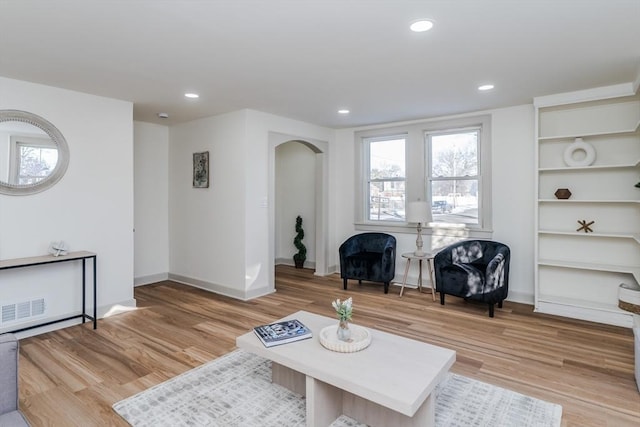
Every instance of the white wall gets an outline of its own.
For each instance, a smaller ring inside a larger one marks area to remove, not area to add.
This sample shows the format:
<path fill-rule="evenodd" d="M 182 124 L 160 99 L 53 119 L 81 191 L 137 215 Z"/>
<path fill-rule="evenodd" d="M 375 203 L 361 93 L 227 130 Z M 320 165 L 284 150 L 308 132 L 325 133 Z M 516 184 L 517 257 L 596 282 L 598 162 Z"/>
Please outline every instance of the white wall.
<path fill-rule="evenodd" d="M 53 187 L 41 193 L 27 196 L 14 196 L 0 195 L 0 259 L 8 259 L 46 254 L 51 241 L 64 240 L 72 250 L 88 250 L 98 253 L 98 297 L 99 315 L 117 305 L 135 306 L 133 295 L 133 128 L 131 103 L 0 77 L 0 109 L 17 109 L 31 112 L 43 117 L 55 125 L 66 138 L 70 151 L 69 167 L 64 177 Z M 44 297 L 47 305 L 46 318 L 64 316 L 80 309 L 80 287 L 81 279 L 79 263 L 4 271 L 0 272 L 0 302 L 16 302 L 35 297 Z M 1 325 L 0 331 L 16 329 L 16 324 Z"/>
<path fill-rule="evenodd" d="M 246 111 L 232 113 L 203 119 L 171 127 L 169 131 L 169 234 L 170 278 L 241 299 L 245 299 L 245 236 L 247 232 L 245 224 L 245 191 L 247 154 L 245 148 Z M 192 188 L 193 153 L 209 151 L 210 165 L 210 188 Z"/>
<path fill-rule="evenodd" d="M 134 222 L 135 226 L 134 243 L 134 276 L 136 285 L 151 283 L 167 279 L 169 270 L 169 168 L 169 130 L 167 126 L 138 122 L 134 122 Z"/>
<path fill-rule="evenodd" d="M 533 303 L 534 284 L 533 271 L 534 164 L 534 112 L 532 104 L 496 110 L 477 112 L 464 115 L 438 118 L 443 120 L 471 116 L 490 114 L 492 118 L 492 179 L 493 239 L 508 244 L 511 249 L 509 300 Z M 332 203 L 340 208 L 332 211 L 335 228 L 334 264 L 338 271 L 337 246 L 351 235 L 358 233 L 354 225 L 355 186 L 357 181 L 355 173 L 355 151 L 354 132 L 368 129 L 397 126 L 404 123 L 389 123 L 375 126 L 338 130 L 331 154 L 332 169 L 331 174 L 335 190 L 332 194 Z M 397 254 L 414 251 L 416 232 L 391 232 L 397 238 Z M 396 262 L 396 282 L 401 281 L 405 266 L 404 260 L 398 255 Z M 409 273 L 409 283 L 417 283 L 417 271 Z M 428 235 L 425 239 L 425 249 L 431 248 Z"/>
<path fill-rule="evenodd" d="M 279 258 L 290 257 L 294 213 L 290 207 L 306 195 L 288 191 L 286 182 L 288 174 L 298 175 L 298 169 L 288 170 L 276 155 L 276 145 L 291 140 L 307 140 L 326 144 L 325 163 L 329 170 L 327 182 L 323 184 L 329 196 L 325 204 L 326 218 L 323 231 L 313 237 L 325 239 L 328 271 L 339 271 L 337 248 L 340 243 L 357 232 L 354 227 L 355 153 L 354 132 L 367 128 L 333 130 L 252 110 L 244 110 L 171 127 L 169 133 L 169 226 L 170 278 L 242 299 L 251 298 L 273 291 L 273 264 Z M 533 299 L 533 121 L 532 104 L 441 119 L 488 114 L 492 116 L 492 176 L 493 238 L 506 243 L 512 248 L 509 299 L 531 303 Z M 211 184 L 209 189 L 194 189 L 191 185 L 193 152 L 210 150 Z M 393 232 L 398 241 L 398 254 L 415 248 L 415 232 Z M 305 168 L 311 168 L 311 151 L 297 142 L 290 147 L 280 148 L 295 158 L 308 157 Z M 401 281 L 405 262 L 399 256 L 396 265 L 396 281 Z M 418 272 L 410 272 L 409 283 L 415 283 Z M 149 270 L 149 274 L 163 273 L 162 267 Z M 317 201 L 317 193 L 315 202 L 305 199 L 303 205 L 307 208 Z M 306 175 L 304 188 L 311 185 L 311 177 Z M 316 245 L 307 241 L 307 247 L 311 254 Z M 396 126 L 401 123 L 389 123 L 374 127 Z M 305 231 L 311 226 L 305 218 Z M 430 240 L 425 237 L 425 246 L 429 247 Z M 270 181 L 275 189 L 271 195 Z"/>
<path fill-rule="evenodd" d="M 247 208 L 245 212 L 247 235 L 245 258 L 247 268 L 246 293 L 249 298 L 274 289 L 275 236 L 273 226 L 275 222 L 275 200 L 269 200 L 275 193 L 275 146 L 290 140 L 298 140 L 310 142 L 325 154 L 316 154 L 316 172 L 321 176 L 323 168 L 330 167 L 329 148 L 333 143 L 335 131 L 330 129 L 311 124 L 252 110 L 247 110 L 247 141 L 245 163 L 247 182 L 245 198 Z M 330 191 L 329 182 L 324 182 L 316 192 L 316 206 L 322 204 L 322 208 L 325 212 L 320 218 L 325 218 L 331 209 L 329 197 Z M 333 223 L 320 221 L 322 226 L 316 229 L 316 239 L 327 239 L 332 232 Z M 315 253 L 317 265 L 320 257 L 327 255 Z M 325 246 L 327 251 L 331 250 L 330 246 Z M 325 168 L 324 175 L 329 175 Z M 322 176 L 315 179 L 323 180 Z"/>
<path fill-rule="evenodd" d="M 270 186 L 275 180 L 275 146 L 270 138 L 273 134 L 288 135 L 284 140 L 300 140 L 327 145 L 333 134 L 333 130 L 252 110 L 244 110 L 203 119 L 171 127 L 169 131 L 169 278 L 241 299 L 248 299 L 274 291 L 274 264 L 276 256 L 273 213 L 276 199 L 270 200 Z M 210 187 L 206 189 L 194 189 L 191 185 L 193 152 L 210 151 Z"/>
<path fill-rule="evenodd" d="M 535 151 L 534 138 L 534 109 L 532 104 L 492 111 L 493 127 L 492 155 L 493 211 L 493 239 L 507 244 L 511 250 L 511 256 L 509 282 L 509 300 L 533 304 L 534 286 L 534 209 L 535 190 L 534 155 Z"/>
<path fill-rule="evenodd" d="M 315 265 L 315 231 L 316 209 L 315 203 L 316 193 L 316 153 L 299 141 L 290 141 L 276 147 L 275 169 L 276 189 L 276 213 L 275 217 L 276 253 L 276 262 L 293 266 L 293 255 L 298 252 L 293 243 L 295 235 L 295 222 L 298 215 L 302 216 L 305 235 L 302 242 L 307 249 L 307 260 L 304 267 Z"/>
<path fill-rule="evenodd" d="M 355 151 L 354 132 L 367 128 L 333 130 L 252 110 L 245 110 L 171 127 L 169 131 L 169 277 L 240 299 L 247 299 L 273 291 L 273 265 L 279 258 L 291 258 L 294 217 L 304 208 L 306 238 L 309 260 L 314 260 L 315 243 L 310 237 L 325 239 L 328 271 L 339 271 L 337 248 L 347 237 L 358 232 L 354 228 Z M 506 243 L 512 248 L 509 299 L 531 303 L 533 298 L 533 106 L 523 106 L 475 113 L 456 117 L 490 114 L 492 118 L 492 158 L 493 238 Z M 302 144 L 295 142 L 278 145 L 289 140 L 306 140 L 325 145 L 325 163 L 329 170 L 327 182 L 323 184 L 329 196 L 325 204 L 326 215 L 324 232 L 316 233 L 312 218 L 317 212 L 318 193 L 313 200 L 309 193 L 313 187 L 312 158 L 318 156 Z M 191 184 L 193 152 L 210 150 L 211 185 L 209 189 L 194 189 Z M 415 232 L 393 232 L 398 241 L 398 253 L 414 250 Z M 162 140 L 152 129 L 136 125 L 136 134 L 151 140 Z M 303 190 L 289 188 L 291 176 L 299 176 L 304 168 Z M 399 256 L 396 265 L 396 281 L 401 281 L 405 261 Z M 152 268 L 149 260 L 147 275 L 161 274 L 165 271 L 160 264 Z M 154 250 L 150 238 L 135 251 Z M 411 271 L 409 282 L 416 283 L 418 273 Z M 390 123 L 374 127 L 394 126 L 401 123 Z M 425 246 L 429 248 L 430 240 L 425 235 Z M 270 181 L 275 189 L 271 195 Z M 147 151 L 154 146 L 145 144 Z M 153 228 L 161 231 L 162 225 Z"/>

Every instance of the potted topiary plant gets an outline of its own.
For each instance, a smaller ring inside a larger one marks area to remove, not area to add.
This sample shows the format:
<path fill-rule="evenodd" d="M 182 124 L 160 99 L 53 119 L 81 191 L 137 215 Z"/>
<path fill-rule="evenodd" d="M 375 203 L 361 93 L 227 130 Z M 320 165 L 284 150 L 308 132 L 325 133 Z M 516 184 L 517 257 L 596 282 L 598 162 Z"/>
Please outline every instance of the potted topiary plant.
<path fill-rule="evenodd" d="M 302 241 L 304 237 L 304 231 L 302 227 L 302 218 L 298 215 L 296 219 L 295 229 L 296 235 L 293 242 L 297 250 L 298 248 L 298 253 L 294 254 L 293 258 L 296 268 L 303 268 L 304 263 L 306 259 L 306 248 Z"/>

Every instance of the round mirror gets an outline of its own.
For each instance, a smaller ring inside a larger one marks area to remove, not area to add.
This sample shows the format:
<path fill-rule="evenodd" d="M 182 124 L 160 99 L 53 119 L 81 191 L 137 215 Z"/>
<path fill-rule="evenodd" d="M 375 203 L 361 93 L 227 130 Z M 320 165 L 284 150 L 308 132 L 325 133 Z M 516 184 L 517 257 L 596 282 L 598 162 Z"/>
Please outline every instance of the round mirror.
<path fill-rule="evenodd" d="M 66 141 L 61 133 L 55 126 L 45 119 L 32 113 L 16 110 L 0 110 L 0 194 L 21 195 L 33 194 L 48 189 L 61 179 L 66 171 L 69 160 L 69 150 Z"/>

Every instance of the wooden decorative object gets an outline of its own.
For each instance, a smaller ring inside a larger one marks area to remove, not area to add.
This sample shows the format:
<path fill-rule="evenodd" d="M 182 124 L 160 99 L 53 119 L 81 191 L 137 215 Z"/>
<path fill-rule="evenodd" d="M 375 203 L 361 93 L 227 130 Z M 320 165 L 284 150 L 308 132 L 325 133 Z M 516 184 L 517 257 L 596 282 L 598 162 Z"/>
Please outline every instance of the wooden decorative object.
<path fill-rule="evenodd" d="M 557 199 L 568 199 L 570 198 L 572 194 L 569 189 L 565 188 L 558 188 L 554 194 Z"/>
<path fill-rule="evenodd" d="M 592 232 L 594 232 L 593 231 L 590 226 L 594 224 L 596 222 L 594 221 L 587 222 L 587 220 L 579 220 L 577 221 L 581 226 L 575 231 L 584 231 L 585 233 Z"/>

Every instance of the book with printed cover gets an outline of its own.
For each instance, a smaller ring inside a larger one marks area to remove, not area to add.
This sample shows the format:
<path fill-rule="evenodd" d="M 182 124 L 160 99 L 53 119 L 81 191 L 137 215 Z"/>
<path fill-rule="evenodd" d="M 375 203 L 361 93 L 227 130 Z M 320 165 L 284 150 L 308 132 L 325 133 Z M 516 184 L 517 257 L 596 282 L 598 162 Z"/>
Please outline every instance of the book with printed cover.
<path fill-rule="evenodd" d="M 261 325 L 254 328 L 254 331 L 257 336 L 266 347 L 274 346 L 297 341 L 307 339 L 312 337 L 312 331 L 299 321 L 296 318 L 291 320 L 283 321 L 265 325 Z"/>

